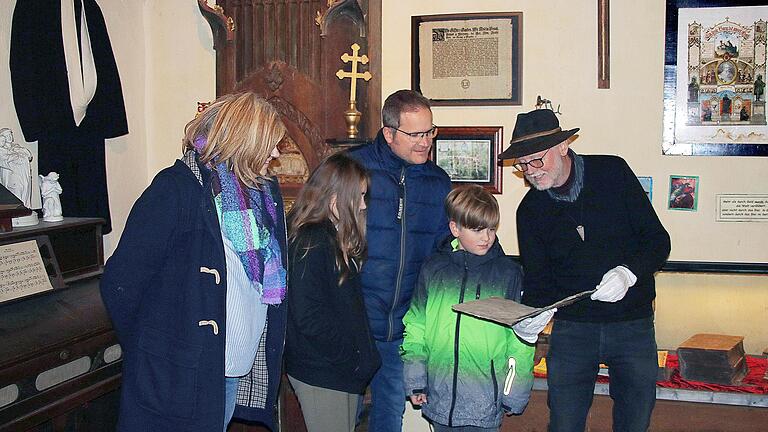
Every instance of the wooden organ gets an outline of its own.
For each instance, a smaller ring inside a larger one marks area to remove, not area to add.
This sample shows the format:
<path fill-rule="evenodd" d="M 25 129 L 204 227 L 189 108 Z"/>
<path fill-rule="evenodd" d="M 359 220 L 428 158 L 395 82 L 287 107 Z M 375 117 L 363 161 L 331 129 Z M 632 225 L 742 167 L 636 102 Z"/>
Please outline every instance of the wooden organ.
<path fill-rule="evenodd" d="M 0 424 L 0 431 L 109 431 L 115 428 L 119 395 L 121 352 L 99 294 L 98 277 L 103 271 L 102 219 L 80 218 L 65 218 L 63 222 L 48 223 L 42 222 L 36 226 L 19 228 L 0 234 L 0 245 L 35 239 L 41 247 L 41 256 L 52 277 L 59 280 L 54 289 L 0 304 Z"/>

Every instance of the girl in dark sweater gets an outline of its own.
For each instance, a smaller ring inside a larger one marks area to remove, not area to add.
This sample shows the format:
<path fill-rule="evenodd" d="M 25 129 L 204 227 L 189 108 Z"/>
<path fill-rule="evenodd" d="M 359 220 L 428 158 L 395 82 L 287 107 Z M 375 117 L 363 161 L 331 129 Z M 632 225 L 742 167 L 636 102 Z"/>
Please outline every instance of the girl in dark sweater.
<path fill-rule="evenodd" d="M 297 198 L 289 217 L 289 263 L 288 318 L 286 352 L 286 367 L 289 380 L 298 397 L 308 431 L 354 431 L 358 400 L 380 364 L 380 358 L 369 330 L 361 289 L 359 272 L 365 255 L 366 197 L 369 180 L 364 168 L 356 161 L 338 152 L 322 162 L 312 174 Z"/>

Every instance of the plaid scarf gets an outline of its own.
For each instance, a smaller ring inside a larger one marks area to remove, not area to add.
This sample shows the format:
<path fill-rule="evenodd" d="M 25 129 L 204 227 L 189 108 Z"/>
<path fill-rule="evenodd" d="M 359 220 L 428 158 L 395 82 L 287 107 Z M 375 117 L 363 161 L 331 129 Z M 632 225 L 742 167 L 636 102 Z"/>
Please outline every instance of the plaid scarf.
<path fill-rule="evenodd" d="M 244 190 L 242 183 L 237 179 L 233 171 L 229 170 L 225 163 L 214 163 L 212 168 L 212 187 L 219 220 L 223 233 L 232 242 L 247 275 L 255 289 L 260 290 L 263 304 L 280 304 L 285 297 L 286 289 L 286 272 L 283 266 L 280 245 L 275 235 L 278 208 L 273 198 L 272 182 L 267 183 L 258 188 L 251 188 Z M 199 153 L 205 147 L 206 138 L 198 137 L 193 144 Z"/>

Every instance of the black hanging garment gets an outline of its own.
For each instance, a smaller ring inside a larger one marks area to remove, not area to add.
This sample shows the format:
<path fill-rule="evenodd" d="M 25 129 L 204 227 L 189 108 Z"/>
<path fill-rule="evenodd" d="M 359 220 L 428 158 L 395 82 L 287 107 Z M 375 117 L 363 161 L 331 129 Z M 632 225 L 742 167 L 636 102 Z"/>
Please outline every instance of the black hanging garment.
<path fill-rule="evenodd" d="M 38 170 L 42 175 L 54 170 L 60 174 L 62 212 L 67 217 L 100 217 L 106 219 L 105 234 L 112 231 L 107 192 L 104 139 L 128 134 L 127 120 L 120 79 L 102 12 L 95 0 L 17 0 L 13 15 L 10 52 L 10 69 L 15 107 L 26 142 L 38 140 Z M 77 31 L 77 42 L 71 42 L 66 53 L 79 55 L 79 62 L 69 64 L 74 77 L 94 75 L 86 70 L 89 63 L 95 74 L 95 80 L 90 76 L 95 92 L 81 91 L 72 98 L 72 83 L 68 74 L 68 66 L 64 45 L 68 37 L 62 35 L 62 5 L 73 5 L 73 11 L 64 10 L 65 14 L 76 20 L 67 27 Z M 90 42 L 90 50 L 83 50 L 83 38 Z M 81 28 L 81 12 L 83 8 L 86 25 Z M 78 72 L 73 64 L 83 65 Z M 77 107 L 78 96 L 83 104 Z"/>

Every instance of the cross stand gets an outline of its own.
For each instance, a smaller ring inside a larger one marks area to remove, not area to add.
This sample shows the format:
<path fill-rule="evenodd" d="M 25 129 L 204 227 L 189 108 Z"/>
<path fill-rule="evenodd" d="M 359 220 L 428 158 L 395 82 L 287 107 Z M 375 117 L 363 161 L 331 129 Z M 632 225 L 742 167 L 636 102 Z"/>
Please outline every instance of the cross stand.
<path fill-rule="evenodd" d="M 361 114 L 356 108 L 356 97 L 357 79 L 363 79 L 368 82 L 372 76 L 368 70 L 363 73 L 358 72 L 358 64 L 367 64 L 369 59 L 366 55 L 358 56 L 360 46 L 355 42 L 351 47 L 352 51 L 352 55 L 345 53 L 340 57 L 344 63 L 352 63 L 350 72 L 346 72 L 341 69 L 337 71 L 336 75 L 339 79 L 350 78 L 351 80 L 349 107 L 344 113 L 345 120 L 347 127 L 347 138 L 354 139 L 358 138 L 358 131 L 357 127 L 361 119 Z"/>

